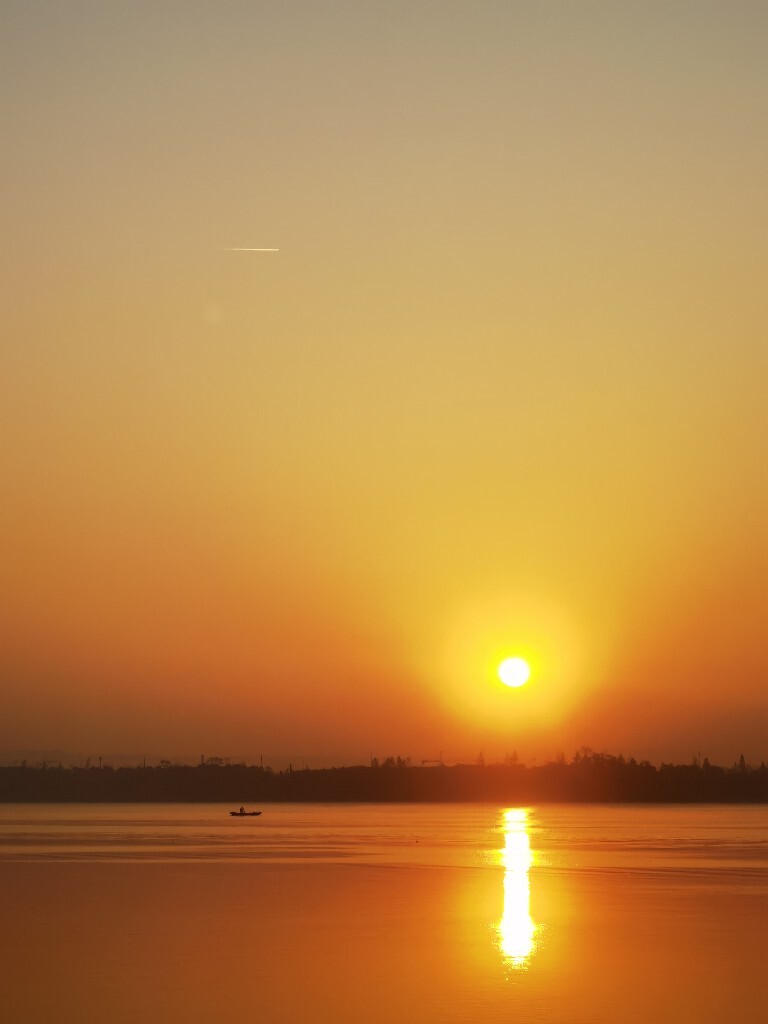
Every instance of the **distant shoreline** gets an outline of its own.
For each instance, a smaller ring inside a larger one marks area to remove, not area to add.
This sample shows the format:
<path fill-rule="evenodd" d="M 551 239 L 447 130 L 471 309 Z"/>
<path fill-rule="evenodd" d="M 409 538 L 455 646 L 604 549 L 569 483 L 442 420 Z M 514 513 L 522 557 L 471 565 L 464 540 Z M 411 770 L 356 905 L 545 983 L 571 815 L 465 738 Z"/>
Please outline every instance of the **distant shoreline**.
<path fill-rule="evenodd" d="M 589 752 L 567 763 L 560 761 L 532 767 L 519 764 L 413 766 L 401 759 L 350 767 L 275 771 L 269 768 L 242 764 L 203 763 L 195 766 L 169 764 L 116 769 L 109 766 L 72 767 L 28 766 L 0 767 L 0 803 L 171 803 L 186 802 L 283 803 L 289 802 L 366 803 L 595 803 L 768 803 L 768 769 L 763 763 L 756 769 L 742 761 L 729 769 L 704 763 L 655 766 L 649 762 Z"/>

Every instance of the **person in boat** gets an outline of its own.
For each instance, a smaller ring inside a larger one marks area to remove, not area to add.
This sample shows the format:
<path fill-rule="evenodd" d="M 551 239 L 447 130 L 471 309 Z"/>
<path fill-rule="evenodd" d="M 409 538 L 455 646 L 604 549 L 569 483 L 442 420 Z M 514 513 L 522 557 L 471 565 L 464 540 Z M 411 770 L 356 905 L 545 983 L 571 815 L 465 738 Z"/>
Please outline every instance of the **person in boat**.
<path fill-rule="evenodd" d="M 242 816 L 245 812 L 245 809 L 242 805 L 240 808 L 240 812 L 239 812 Z"/>

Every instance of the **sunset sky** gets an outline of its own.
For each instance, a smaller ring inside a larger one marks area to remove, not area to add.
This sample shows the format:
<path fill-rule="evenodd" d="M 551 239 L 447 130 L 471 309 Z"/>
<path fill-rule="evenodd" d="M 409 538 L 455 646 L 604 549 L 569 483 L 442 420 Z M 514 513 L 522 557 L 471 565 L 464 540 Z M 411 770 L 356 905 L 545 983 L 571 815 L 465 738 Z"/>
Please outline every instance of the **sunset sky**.
<path fill-rule="evenodd" d="M 761 2 L 561 2 L 502 0 L 413 2 L 44 2 L 7 0 L 0 7 L 3 201 L 0 396 L 0 749 L 231 755 L 386 756 L 542 759 L 586 746 L 643 759 L 768 762 L 768 340 L 765 289 L 768 248 L 768 5 Z M 512 691 L 496 679 L 497 662 L 515 654 L 531 662 L 531 682 Z"/>

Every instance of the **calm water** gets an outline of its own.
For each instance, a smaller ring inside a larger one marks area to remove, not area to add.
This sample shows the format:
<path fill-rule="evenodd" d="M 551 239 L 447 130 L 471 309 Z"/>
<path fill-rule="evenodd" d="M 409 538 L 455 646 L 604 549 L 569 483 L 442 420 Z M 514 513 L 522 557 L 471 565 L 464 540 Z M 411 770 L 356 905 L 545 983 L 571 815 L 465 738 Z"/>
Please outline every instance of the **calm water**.
<path fill-rule="evenodd" d="M 221 805 L 0 805 L 0 1016 L 13 1024 L 148 1024 L 232 1022 L 585 1022 L 715 1022 L 764 1020 L 768 1004 L 768 807 L 562 807 L 265 805 L 259 818 L 232 819 Z"/>

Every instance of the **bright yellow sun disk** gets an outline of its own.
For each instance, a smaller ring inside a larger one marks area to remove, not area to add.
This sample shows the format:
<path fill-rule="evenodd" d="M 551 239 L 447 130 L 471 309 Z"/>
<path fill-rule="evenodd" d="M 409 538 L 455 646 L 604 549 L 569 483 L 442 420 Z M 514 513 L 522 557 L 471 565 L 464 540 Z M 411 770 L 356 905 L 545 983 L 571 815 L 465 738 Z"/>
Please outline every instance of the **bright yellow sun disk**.
<path fill-rule="evenodd" d="M 507 686 L 515 688 L 522 686 L 527 682 L 530 676 L 530 668 L 527 662 L 523 659 L 519 657 L 510 657 L 501 662 L 498 668 L 498 675 L 500 680 Z"/>

